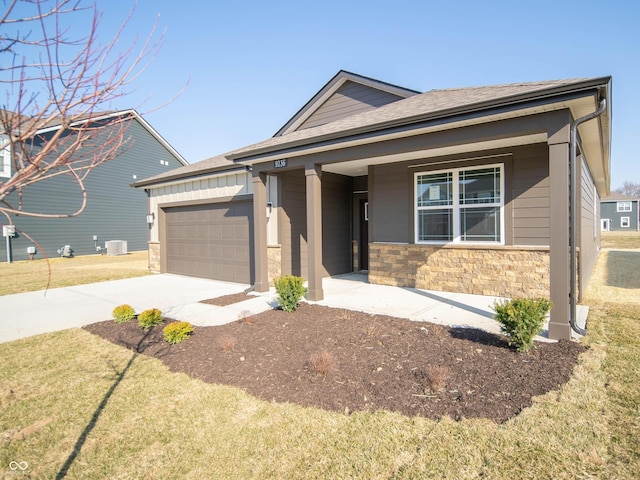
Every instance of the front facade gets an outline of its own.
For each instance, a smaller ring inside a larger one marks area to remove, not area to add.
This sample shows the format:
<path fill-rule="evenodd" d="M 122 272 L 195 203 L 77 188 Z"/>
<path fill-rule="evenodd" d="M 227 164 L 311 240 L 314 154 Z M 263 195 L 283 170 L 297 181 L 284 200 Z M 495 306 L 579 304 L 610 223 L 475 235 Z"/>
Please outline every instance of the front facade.
<path fill-rule="evenodd" d="M 601 200 L 601 227 L 602 231 L 640 231 L 640 200 L 636 198 L 617 193 L 613 193 L 609 196 Z"/>
<path fill-rule="evenodd" d="M 69 244 L 75 256 L 104 252 L 105 242 L 121 240 L 127 241 L 127 251 L 139 251 L 148 249 L 149 227 L 147 222 L 148 204 L 145 192 L 131 188 L 131 184 L 140 179 L 170 171 L 188 163 L 133 109 L 107 115 L 103 120 L 126 118 L 124 135 L 128 140 L 119 156 L 96 167 L 87 177 L 84 183 L 87 193 L 87 203 L 83 212 L 76 217 L 64 218 L 43 218 L 15 214 L 10 217 L 18 232 L 10 241 L 12 260 L 30 259 L 29 251 L 35 247 L 28 238 L 19 232 L 24 232 L 38 242 L 34 258 L 54 257 L 58 255 L 57 251 Z M 21 204 L 25 211 L 48 214 L 65 214 L 77 211 L 82 202 L 82 195 L 76 182 L 64 175 L 38 182 L 25 188 L 21 199 L 15 192 L 6 199 L 9 204 L 16 206 Z M 5 163 L 6 171 L 0 172 L 0 176 L 11 177 L 11 163 Z M 0 247 L 0 261 L 6 260 L 6 249 Z"/>
<path fill-rule="evenodd" d="M 308 299 L 322 299 L 322 277 L 366 270 L 372 283 L 510 297 L 531 296 L 550 297 L 553 302 L 549 335 L 553 338 L 569 338 L 570 295 L 579 298 L 593 268 L 599 247 L 599 200 L 608 193 L 609 116 L 606 110 L 596 119 L 573 125 L 576 119 L 593 112 L 610 98 L 610 78 L 432 91 L 423 94 L 341 71 L 271 139 L 138 184 L 149 190 L 152 203 L 161 213 L 157 231 L 157 263 L 161 271 L 171 271 L 172 236 L 181 235 L 200 257 L 213 257 L 225 247 L 210 235 L 213 230 L 230 239 L 232 229 L 249 273 L 247 278 L 257 291 L 265 291 L 275 276 L 292 273 L 309 281 Z M 223 212 L 225 227 L 211 229 L 205 213 L 189 213 L 195 222 L 188 233 L 166 221 L 174 208 L 222 209 L 245 202 L 252 210 L 242 214 L 246 227 L 230 226 L 235 214 Z M 569 278 L 573 263 L 579 281 L 574 288 Z M 232 253 L 228 246 L 226 256 L 221 253 L 220 272 Z M 182 249 L 177 261 L 184 265 L 187 250 Z M 569 221 L 569 211 L 574 212 L 575 223 Z M 573 142 L 572 127 L 580 138 Z M 579 250 L 572 262 L 570 251 Z"/>

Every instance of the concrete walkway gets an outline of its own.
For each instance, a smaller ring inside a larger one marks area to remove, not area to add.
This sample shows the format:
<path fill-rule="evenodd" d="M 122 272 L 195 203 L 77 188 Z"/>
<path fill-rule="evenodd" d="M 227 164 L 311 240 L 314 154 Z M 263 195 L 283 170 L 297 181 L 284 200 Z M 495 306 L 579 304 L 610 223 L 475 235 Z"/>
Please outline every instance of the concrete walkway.
<path fill-rule="evenodd" d="M 167 274 L 160 274 L 91 284 L 4 296 L 0 296 L 0 343 L 43 333 L 61 330 L 111 319 L 113 307 L 129 303 L 138 313 L 148 308 L 158 308 L 168 317 L 190 322 L 197 326 L 221 325 L 277 307 L 275 290 L 260 294 L 253 293 L 248 300 L 224 307 L 200 303 L 204 300 L 245 291 L 248 285 Z M 316 303 L 327 306 L 395 316 L 416 321 L 425 321 L 451 326 L 479 328 L 494 333 L 499 333 L 499 325 L 493 319 L 492 307 L 497 298 L 477 295 L 441 292 L 368 284 L 366 275 L 354 274 L 323 279 L 324 300 Z M 546 340 L 546 329 L 537 340 Z M 586 320 L 586 310 L 582 314 Z"/>

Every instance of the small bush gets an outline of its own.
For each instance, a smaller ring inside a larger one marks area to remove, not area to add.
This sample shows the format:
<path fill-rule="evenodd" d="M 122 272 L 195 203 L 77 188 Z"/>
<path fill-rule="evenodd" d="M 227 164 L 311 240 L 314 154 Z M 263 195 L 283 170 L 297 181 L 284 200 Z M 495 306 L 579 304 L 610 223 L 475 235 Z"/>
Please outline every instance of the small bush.
<path fill-rule="evenodd" d="M 525 298 L 517 298 L 500 303 L 498 302 L 494 303 L 495 318 L 501 325 L 501 330 L 508 338 L 509 346 L 515 346 L 518 351 L 523 352 L 527 352 L 533 345 L 533 339 L 542 329 L 547 314 L 553 306 L 549 300 L 542 298 L 533 299 Z"/>
<path fill-rule="evenodd" d="M 309 366 L 312 371 L 319 375 L 326 376 L 334 371 L 337 363 L 335 358 L 332 353 L 326 350 L 322 350 L 322 351 L 311 354 L 308 361 Z"/>
<path fill-rule="evenodd" d="M 189 322 L 183 321 L 175 321 L 168 324 L 163 330 L 163 334 L 165 341 L 171 344 L 176 344 L 188 339 L 191 334 L 194 330 L 194 328 Z"/>
<path fill-rule="evenodd" d="M 125 304 L 118 306 L 114 308 L 112 314 L 117 324 L 118 323 L 123 323 L 129 321 L 135 317 L 135 311 L 132 306 Z"/>
<path fill-rule="evenodd" d="M 425 370 L 426 370 L 426 375 L 432 391 L 437 392 L 443 390 L 449 375 L 449 370 L 447 366 L 443 365 L 428 365 Z"/>
<path fill-rule="evenodd" d="M 232 336 L 228 335 L 224 335 L 218 338 L 218 343 L 224 352 L 228 352 L 233 351 L 234 348 L 236 343 L 236 338 Z"/>
<path fill-rule="evenodd" d="M 303 285 L 303 279 L 299 277 L 291 275 L 288 275 L 275 280 L 275 288 L 278 295 L 278 302 L 283 311 L 290 312 L 295 311 L 301 298 L 306 294 L 307 290 Z"/>
<path fill-rule="evenodd" d="M 138 315 L 138 325 L 143 329 L 147 330 L 155 326 L 160 324 L 163 320 L 162 313 L 160 310 L 153 308 L 144 311 Z"/>

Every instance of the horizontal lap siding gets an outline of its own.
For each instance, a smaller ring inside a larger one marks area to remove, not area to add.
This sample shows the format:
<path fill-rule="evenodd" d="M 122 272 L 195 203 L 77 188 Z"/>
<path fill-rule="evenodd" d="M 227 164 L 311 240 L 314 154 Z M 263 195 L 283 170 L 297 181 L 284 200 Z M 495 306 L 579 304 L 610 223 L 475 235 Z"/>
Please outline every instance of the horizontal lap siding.
<path fill-rule="evenodd" d="M 410 207 L 412 186 L 410 182 L 407 166 L 403 165 L 387 165 L 374 167 L 373 194 L 369 193 L 369 217 L 372 222 L 372 229 L 373 237 L 369 242 L 409 242 L 410 232 Z"/>
<path fill-rule="evenodd" d="M 299 130 L 316 126 L 331 122 L 358 113 L 376 108 L 401 99 L 401 97 L 376 89 L 353 82 L 347 81 L 319 108 L 299 127 Z"/>
<path fill-rule="evenodd" d="M 600 228 L 598 214 L 598 209 L 599 199 L 594 187 L 594 183 L 589 170 L 584 159 L 580 163 L 580 195 L 579 216 L 580 234 L 579 241 L 580 253 L 579 257 L 580 265 L 579 264 L 580 291 L 579 300 L 582 298 L 595 264 L 598 254 L 598 249 L 600 242 Z"/>
<path fill-rule="evenodd" d="M 548 149 L 545 145 L 536 145 L 514 151 L 512 189 L 514 245 L 548 246 L 550 237 L 549 184 Z"/>
<path fill-rule="evenodd" d="M 110 240 L 126 240 L 128 251 L 146 250 L 149 232 L 146 216 L 149 212 L 148 200 L 144 190 L 134 189 L 130 185 L 137 180 L 153 176 L 181 166 L 174 156 L 135 120 L 130 120 L 125 135 L 131 138 L 120 156 L 95 168 L 86 178 L 87 206 L 83 213 L 74 218 L 41 218 L 21 216 L 14 217 L 15 225 L 41 243 L 36 258 L 42 258 L 42 249 L 49 256 L 57 256 L 56 250 L 67 244 L 71 245 L 75 255 L 92 254 L 96 252 L 92 235 L 98 235 L 98 245 L 104 246 L 104 242 Z M 43 213 L 73 213 L 81 204 L 82 197 L 78 185 L 67 176 L 60 176 L 53 179 L 42 181 L 24 189 L 23 196 L 23 209 Z M 33 245 L 23 235 L 12 240 L 13 260 L 28 259 L 27 247 Z M 6 200 L 13 205 L 18 206 L 18 195 L 12 195 Z M 1 248 L 0 259 L 6 260 L 5 250 Z M 170 165 L 163 165 L 165 161 Z"/>

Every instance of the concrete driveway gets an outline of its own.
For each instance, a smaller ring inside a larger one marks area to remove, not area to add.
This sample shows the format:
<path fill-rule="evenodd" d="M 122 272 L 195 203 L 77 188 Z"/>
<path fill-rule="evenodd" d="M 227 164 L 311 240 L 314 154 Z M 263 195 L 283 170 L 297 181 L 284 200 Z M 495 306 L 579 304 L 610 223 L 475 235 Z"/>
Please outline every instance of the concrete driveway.
<path fill-rule="evenodd" d="M 158 308 L 168 317 L 189 321 L 197 325 L 213 325 L 226 323 L 238 319 L 242 312 L 258 313 L 272 307 L 271 299 L 267 297 L 258 297 L 224 308 L 198 303 L 203 300 L 240 292 L 247 289 L 248 285 L 167 274 L 161 274 L 61 288 L 3 296 L 0 296 L 0 343 L 43 333 L 71 328 L 111 319 L 113 308 L 124 303 L 133 306 L 137 313 L 150 308 Z"/>

